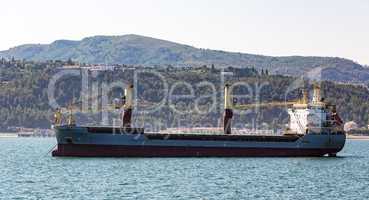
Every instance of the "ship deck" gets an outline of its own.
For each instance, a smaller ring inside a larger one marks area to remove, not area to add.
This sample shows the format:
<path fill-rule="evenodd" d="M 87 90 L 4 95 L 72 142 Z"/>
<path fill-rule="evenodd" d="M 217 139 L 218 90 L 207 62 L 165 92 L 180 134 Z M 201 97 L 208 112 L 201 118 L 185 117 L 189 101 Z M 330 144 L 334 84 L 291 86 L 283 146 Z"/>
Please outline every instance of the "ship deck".
<path fill-rule="evenodd" d="M 275 142 L 293 142 L 299 139 L 302 135 L 270 135 L 244 134 L 240 135 L 232 134 L 228 135 L 222 134 L 193 134 L 189 133 L 183 134 L 169 133 L 171 134 L 159 133 L 147 133 L 143 134 L 149 139 L 154 140 L 181 140 L 214 141 L 252 141 Z"/>
<path fill-rule="evenodd" d="M 236 133 L 227 135 L 223 133 L 222 129 L 218 128 L 214 128 L 215 131 L 205 133 L 198 130 L 200 129 L 194 129 L 193 132 L 189 131 L 185 132 L 175 132 L 171 131 L 167 132 L 151 132 L 145 133 L 143 128 L 132 128 L 110 127 L 84 127 L 88 129 L 88 133 L 99 134 L 140 134 L 144 135 L 147 139 L 154 140 L 186 140 L 209 141 L 252 141 L 275 142 L 294 142 L 304 135 L 294 134 L 277 135 L 273 134 L 262 134 L 257 132 L 253 132 L 238 134 Z"/>

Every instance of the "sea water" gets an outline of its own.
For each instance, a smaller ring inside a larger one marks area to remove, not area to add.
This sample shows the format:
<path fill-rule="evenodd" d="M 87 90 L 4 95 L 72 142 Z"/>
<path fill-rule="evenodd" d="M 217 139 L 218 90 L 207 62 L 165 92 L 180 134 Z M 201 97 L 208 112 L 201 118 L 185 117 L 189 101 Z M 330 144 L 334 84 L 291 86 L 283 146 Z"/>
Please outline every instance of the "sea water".
<path fill-rule="evenodd" d="M 55 146 L 56 142 L 54 138 L 0 138 L 0 199 L 49 199 L 104 199 L 108 200 L 127 199 L 202 199 L 307 199 L 369 199 L 369 141 L 348 141 L 343 149 L 336 158 L 327 157 L 313 158 L 57 158 L 51 157 L 50 150 Z"/>

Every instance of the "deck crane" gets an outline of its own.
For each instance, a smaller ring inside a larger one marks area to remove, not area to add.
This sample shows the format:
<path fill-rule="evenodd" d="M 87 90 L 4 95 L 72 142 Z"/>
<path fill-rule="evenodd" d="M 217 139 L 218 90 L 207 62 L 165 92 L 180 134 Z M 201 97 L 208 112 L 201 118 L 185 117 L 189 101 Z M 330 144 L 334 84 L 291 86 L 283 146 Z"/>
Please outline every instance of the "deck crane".
<path fill-rule="evenodd" d="M 298 134 L 304 134 L 308 132 L 308 128 L 312 127 L 313 128 L 317 127 L 321 128 L 325 126 L 324 124 L 332 122 L 339 126 L 342 124 L 342 120 L 339 117 L 334 107 L 330 104 L 323 101 L 320 96 L 320 87 L 316 84 L 313 85 L 313 98 L 311 102 L 308 101 L 308 92 L 304 89 L 302 98 L 294 101 L 276 102 L 257 103 L 251 104 L 234 104 L 231 92 L 231 86 L 227 84 L 224 88 L 224 105 L 223 128 L 225 134 L 231 134 L 231 123 L 233 116 L 233 110 L 236 109 L 241 110 L 245 110 L 257 107 L 281 107 L 285 106 L 289 108 L 288 113 L 290 114 L 292 125 L 291 123 L 289 129 Z M 318 116 L 316 120 L 312 119 L 311 120 L 312 116 Z"/>
<path fill-rule="evenodd" d="M 108 104 L 106 108 L 97 109 L 97 111 L 101 112 L 102 111 L 112 111 L 116 110 L 123 109 L 122 120 L 122 125 L 120 125 L 124 128 L 129 128 L 131 127 L 131 123 L 133 104 L 133 86 L 131 83 L 125 90 L 123 96 L 112 104 Z M 67 119 L 67 125 L 71 126 L 75 126 L 77 124 L 76 123 L 73 112 L 76 111 L 83 111 L 78 108 L 82 101 L 71 103 L 70 103 L 68 107 L 64 108 L 57 108 L 54 114 L 53 126 L 54 125 L 58 126 L 62 125 L 63 121 L 63 114 L 68 114 Z M 97 99 L 100 97 L 96 97 L 93 99 Z"/>

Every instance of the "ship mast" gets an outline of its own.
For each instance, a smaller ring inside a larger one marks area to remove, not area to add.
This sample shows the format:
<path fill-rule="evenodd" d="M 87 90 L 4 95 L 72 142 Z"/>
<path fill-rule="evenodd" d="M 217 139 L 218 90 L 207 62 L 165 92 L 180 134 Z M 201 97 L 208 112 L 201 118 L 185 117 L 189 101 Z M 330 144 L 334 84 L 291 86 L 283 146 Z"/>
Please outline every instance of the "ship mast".
<path fill-rule="evenodd" d="M 231 134 L 232 132 L 231 127 L 231 123 L 233 116 L 233 109 L 247 110 L 256 107 L 274 107 L 287 106 L 291 107 L 292 106 L 296 108 L 306 108 L 308 104 L 308 94 L 306 90 L 302 90 L 303 96 L 303 97 L 299 99 L 294 101 L 278 102 L 255 103 L 253 104 L 240 104 L 234 105 L 233 103 L 233 99 L 231 93 L 230 85 L 226 84 L 224 88 L 224 109 L 223 124 L 224 134 Z M 321 99 L 320 98 L 320 91 L 317 90 L 319 89 L 314 88 L 314 94 L 315 98 Z M 316 103 L 316 104 L 320 104 L 320 100 Z"/>
<path fill-rule="evenodd" d="M 226 84 L 224 90 L 224 96 L 225 94 L 224 101 L 224 108 L 223 125 L 224 133 L 227 134 L 231 134 L 231 123 L 233 115 L 232 104 L 232 98 L 230 92 L 230 85 Z"/>
<path fill-rule="evenodd" d="M 125 90 L 125 94 L 123 98 L 124 106 L 123 104 L 124 111 L 122 117 L 122 127 L 125 128 L 131 128 L 132 115 L 133 103 L 133 86 L 131 83 Z"/>

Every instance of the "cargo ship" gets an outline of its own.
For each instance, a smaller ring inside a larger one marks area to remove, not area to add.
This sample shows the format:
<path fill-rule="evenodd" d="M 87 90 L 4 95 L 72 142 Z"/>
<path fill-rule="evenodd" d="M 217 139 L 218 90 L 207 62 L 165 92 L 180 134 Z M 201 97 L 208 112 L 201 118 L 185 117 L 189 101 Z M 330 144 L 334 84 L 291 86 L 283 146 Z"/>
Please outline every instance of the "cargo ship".
<path fill-rule="evenodd" d="M 224 86 L 224 103 L 223 126 L 218 133 L 208 134 L 203 133 L 157 132 L 147 132 L 142 128 L 132 127 L 133 95 L 133 84 L 125 89 L 122 106 L 122 124 L 118 127 L 84 126 L 77 126 L 72 116 L 68 117 L 67 124 L 61 123 L 60 113 L 56 113 L 54 128 L 56 134 L 57 146 L 52 152 L 52 156 L 95 157 L 258 157 L 295 157 L 318 156 L 335 156 L 344 146 L 346 139 L 342 126 L 342 121 L 336 111 L 335 105 L 330 104 L 321 99 L 319 86 L 314 86 L 314 92 L 312 100 L 308 100 L 307 92 L 303 92 L 303 97 L 297 101 L 260 103 L 256 106 L 287 106 L 290 120 L 285 132 L 279 135 L 241 134 L 232 132 L 232 121 L 234 109 L 249 109 L 256 105 L 240 105 L 234 102 L 230 90 L 230 85 Z"/>

